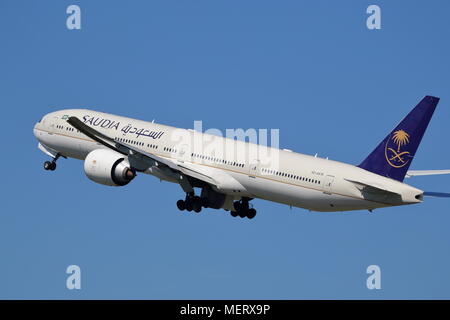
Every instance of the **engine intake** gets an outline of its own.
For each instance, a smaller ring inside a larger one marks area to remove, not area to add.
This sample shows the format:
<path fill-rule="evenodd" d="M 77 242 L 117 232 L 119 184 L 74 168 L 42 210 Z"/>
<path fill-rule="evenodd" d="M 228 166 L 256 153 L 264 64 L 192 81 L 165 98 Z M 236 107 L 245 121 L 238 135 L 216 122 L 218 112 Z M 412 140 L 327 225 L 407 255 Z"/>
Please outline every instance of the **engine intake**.
<path fill-rule="evenodd" d="M 130 165 L 127 158 L 121 154 L 112 150 L 106 149 L 97 149 L 90 152 L 87 156 L 84 162 L 84 171 L 89 179 L 99 184 L 113 186 L 123 186 L 129 183 L 136 175 L 135 170 Z"/>

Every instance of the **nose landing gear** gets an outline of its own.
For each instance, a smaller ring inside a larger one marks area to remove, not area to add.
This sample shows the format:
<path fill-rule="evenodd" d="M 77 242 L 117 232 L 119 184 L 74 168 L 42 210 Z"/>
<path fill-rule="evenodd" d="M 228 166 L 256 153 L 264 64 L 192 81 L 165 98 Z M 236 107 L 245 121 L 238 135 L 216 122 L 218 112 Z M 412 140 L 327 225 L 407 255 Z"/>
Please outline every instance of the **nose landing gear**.
<path fill-rule="evenodd" d="M 52 161 L 51 162 L 49 161 L 45 161 L 44 164 L 44 169 L 47 170 L 54 171 L 56 168 L 56 162 Z"/>
<path fill-rule="evenodd" d="M 45 170 L 47 170 L 54 171 L 56 168 L 56 162 L 57 160 L 60 156 L 59 152 L 52 160 L 53 161 L 45 161 L 43 166 Z"/>

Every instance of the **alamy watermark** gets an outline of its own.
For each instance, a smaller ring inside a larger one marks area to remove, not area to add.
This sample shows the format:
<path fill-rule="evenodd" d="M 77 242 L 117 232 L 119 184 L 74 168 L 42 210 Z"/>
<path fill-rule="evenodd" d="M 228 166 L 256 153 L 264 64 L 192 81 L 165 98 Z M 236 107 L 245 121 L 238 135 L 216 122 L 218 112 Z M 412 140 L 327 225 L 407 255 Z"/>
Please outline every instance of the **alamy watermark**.
<path fill-rule="evenodd" d="M 371 275 L 366 279 L 366 285 L 369 290 L 371 290 L 375 289 L 380 290 L 381 288 L 381 268 L 377 265 L 371 265 L 367 267 L 366 272 L 366 273 Z"/>
<path fill-rule="evenodd" d="M 377 30 L 381 29 L 381 8 L 377 5 L 371 5 L 367 7 L 366 12 L 366 13 L 371 15 L 366 19 L 366 25 L 369 30 Z"/>
<path fill-rule="evenodd" d="M 70 275 L 66 278 L 66 285 L 67 289 L 72 290 L 76 289 L 79 290 L 81 289 L 81 268 L 77 265 L 69 265 L 66 270 L 66 273 Z"/>
<path fill-rule="evenodd" d="M 203 131 L 203 121 L 194 121 L 194 130 L 177 129 L 173 131 L 170 138 L 175 144 L 171 151 L 179 156 L 177 157 L 182 160 L 194 160 L 205 162 L 229 164 L 240 166 L 246 163 L 255 164 L 277 170 L 279 167 L 279 158 L 280 154 L 279 145 L 279 129 L 261 129 L 249 128 L 245 130 L 241 128 L 233 129 L 226 129 L 224 134 L 220 129 L 212 128 Z"/>
<path fill-rule="evenodd" d="M 70 15 L 66 18 L 66 27 L 70 30 L 80 30 L 81 28 L 81 10 L 79 6 L 77 5 L 69 5 L 66 10 L 66 13 Z"/>

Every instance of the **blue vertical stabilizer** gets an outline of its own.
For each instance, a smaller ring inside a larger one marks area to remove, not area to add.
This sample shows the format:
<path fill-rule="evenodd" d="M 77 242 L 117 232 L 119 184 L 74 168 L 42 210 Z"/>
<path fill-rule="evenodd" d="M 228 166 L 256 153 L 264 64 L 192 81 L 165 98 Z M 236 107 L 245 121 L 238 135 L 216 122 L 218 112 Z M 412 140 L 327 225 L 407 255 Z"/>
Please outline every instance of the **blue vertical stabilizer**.
<path fill-rule="evenodd" d="M 395 128 L 371 153 L 359 166 L 359 167 L 377 174 L 394 179 L 402 182 L 412 161 L 426 129 L 440 98 L 431 96 L 425 96 L 419 103 Z"/>

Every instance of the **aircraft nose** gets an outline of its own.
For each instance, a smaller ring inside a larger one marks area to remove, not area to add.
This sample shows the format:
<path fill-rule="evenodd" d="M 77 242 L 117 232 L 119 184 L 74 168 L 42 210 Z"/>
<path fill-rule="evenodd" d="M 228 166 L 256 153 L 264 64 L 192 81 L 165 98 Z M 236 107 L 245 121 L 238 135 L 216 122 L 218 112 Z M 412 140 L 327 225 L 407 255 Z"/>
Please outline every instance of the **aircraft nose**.
<path fill-rule="evenodd" d="M 37 124 L 39 123 L 36 123 L 33 128 L 33 133 L 36 138 L 38 138 L 37 129 Z"/>
<path fill-rule="evenodd" d="M 38 134 L 39 136 L 38 131 L 39 125 L 41 121 L 41 120 L 37 122 L 36 122 L 33 128 L 33 132 L 34 136 L 38 139 Z"/>

